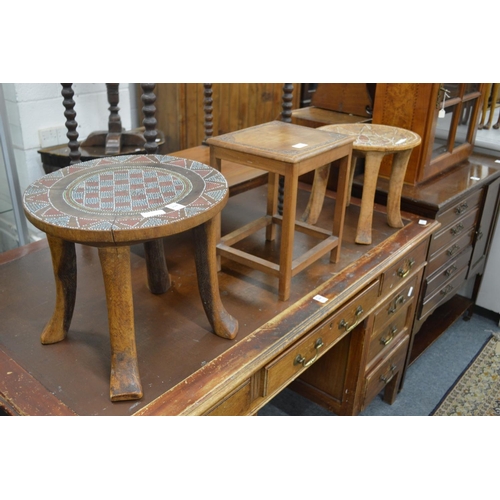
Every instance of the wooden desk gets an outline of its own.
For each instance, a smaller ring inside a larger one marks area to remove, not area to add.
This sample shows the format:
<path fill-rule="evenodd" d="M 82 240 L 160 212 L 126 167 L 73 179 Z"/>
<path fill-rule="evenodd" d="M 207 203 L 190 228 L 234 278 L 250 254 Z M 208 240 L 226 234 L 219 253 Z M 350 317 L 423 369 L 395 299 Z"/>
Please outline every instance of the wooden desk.
<path fill-rule="evenodd" d="M 108 397 L 110 349 L 104 287 L 96 248 L 77 245 L 77 258 L 80 271 L 77 296 L 70 335 L 65 342 L 47 346 L 40 345 L 39 335 L 54 304 L 54 290 L 50 252 L 44 241 L 0 255 L 0 404 L 9 414 L 50 415 L 70 414 L 85 415 L 152 415 L 253 414 L 291 381 L 308 372 L 332 353 L 344 363 L 336 364 L 336 381 L 350 391 L 336 405 L 329 403 L 331 409 L 342 414 L 355 414 L 367 399 L 362 395 L 367 366 L 383 369 L 394 348 L 401 352 L 408 344 L 389 344 L 387 353 L 367 365 L 364 339 L 373 331 L 373 315 L 386 304 L 418 279 L 423 263 L 413 266 L 405 278 L 398 280 L 397 271 L 404 273 L 412 253 L 422 245 L 426 246 L 438 224 L 431 221 L 424 226 L 414 217 L 403 213 L 405 228 L 388 228 L 383 207 L 377 207 L 374 216 L 372 245 L 362 247 L 354 243 L 359 206 L 353 199 L 346 212 L 342 257 L 338 263 L 330 263 L 327 256 L 292 279 L 290 300 L 286 303 L 278 300 L 274 278 L 231 261 L 224 264 L 224 271 L 219 273 L 220 289 L 227 311 L 239 320 L 240 330 L 234 342 L 213 335 L 198 294 L 194 261 L 185 257 L 194 251 L 189 233 L 166 237 L 166 257 L 172 280 L 172 288 L 164 295 L 152 295 L 147 288 L 142 246 L 132 247 L 131 268 L 138 360 L 145 397 L 138 401 L 110 402 Z M 222 230 L 229 231 L 261 215 L 265 209 L 266 189 L 261 187 L 230 198 L 222 214 Z M 317 329 L 331 324 L 333 333 L 324 337 L 318 360 L 309 368 L 293 362 L 299 353 L 309 362 L 316 351 Z M 338 325 L 344 320 L 352 325 L 360 294 L 372 300 L 362 314 L 356 327 L 348 333 Z M 335 204 L 329 192 L 318 225 L 329 228 Z M 304 209 L 310 194 L 301 188 L 298 197 L 298 209 Z M 310 244 L 309 237 L 301 234 L 295 240 L 299 250 Z M 261 237 L 247 241 L 248 248 L 261 243 Z M 317 295 L 326 297 L 326 304 L 312 298 Z M 285 378 L 273 378 L 275 373 L 285 373 Z"/>

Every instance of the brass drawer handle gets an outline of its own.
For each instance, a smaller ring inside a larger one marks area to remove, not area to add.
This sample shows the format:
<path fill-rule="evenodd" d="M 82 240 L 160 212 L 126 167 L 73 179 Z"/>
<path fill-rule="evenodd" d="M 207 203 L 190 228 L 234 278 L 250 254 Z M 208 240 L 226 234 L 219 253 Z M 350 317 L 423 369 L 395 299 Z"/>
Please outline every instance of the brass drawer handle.
<path fill-rule="evenodd" d="M 300 354 L 297 355 L 294 361 L 294 365 L 298 365 L 301 364 L 306 368 L 310 366 L 315 362 L 318 357 L 319 353 L 319 349 L 324 346 L 322 339 L 318 338 L 315 343 L 315 346 L 316 352 L 314 357 L 308 361 Z"/>
<path fill-rule="evenodd" d="M 343 319 L 340 321 L 339 325 L 339 329 L 340 329 L 344 328 L 347 333 L 353 330 L 359 323 L 359 319 L 360 315 L 364 312 L 362 306 L 358 306 L 356 309 L 355 313 L 356 319 L 355 323 L 349 327 L 349 323 Z"/>
<path fill-rule="evenodd" d="M 388 337 L 383 337 L 380 339 L 380 343 L 385 346 L 386 346 L 391 343 L 395 336 L 398 330 L 396 327 L 392 327 L 390 334 Z"/>
<path fill-rule="evenodd" d="M 388 313 L 389 315 L 395 313 L 398 307 L 398 305 L 403 304 L 406 302 L 406 298 L 402 295 L 398 295 L 395 299 L 394 302 L 388 310 Z"/>
<path fill-rule="evenodd" d="M 454 228 L 450 229 L 450 233 L 453 235 L 456 235 L 461 232 L 464 228 L 463 224 L 462 223 L 458 223 Z"/>
<path fill-rule="evenodd" d="M 464 211 L 468 209 L 468 203 L 466 202 L 464 202 L 459 205 L 459 206 L 455 208 L 455 213 L 458 215 L 462 214 Z"/>
<path fill-rule="evenodd" d="M 457 269 L 458 268 L 454 265 L 451 266 L 451 267 L 446 270 L 444 274 L 447 276 L 451 276 Z"/>
<path fill-rule="evenodd" d="M 415 263 L 415 259 L 411 258 L 406 262 L 407 269 L 401 268 L 398 269 L 397 274 L 400 278 L 405 278 L 410 273 L 411 269 Z"/>
<path fill-rule="evenodd" d="M 448 285 L 448 286 L 441 290 L 440 292 L 442 295 L 446 295 L 452 291 L 453 290 L 453 286 L 452 285 Z"/>
<path fill-rule="evenodd" d="M 391 365 L 389 373 L 385 375 L 381 375 L 380 380 L 386 384 L 391 380 L 397 367 L 396 365 Z"/>
<path fill-rule="evenodd" d="M 451 256 L 457 252 L 459 249 L 460 251 L 460 246 L 456 244 L 455 243 L 452 247 L 447 250 L 447 255 Z"/>

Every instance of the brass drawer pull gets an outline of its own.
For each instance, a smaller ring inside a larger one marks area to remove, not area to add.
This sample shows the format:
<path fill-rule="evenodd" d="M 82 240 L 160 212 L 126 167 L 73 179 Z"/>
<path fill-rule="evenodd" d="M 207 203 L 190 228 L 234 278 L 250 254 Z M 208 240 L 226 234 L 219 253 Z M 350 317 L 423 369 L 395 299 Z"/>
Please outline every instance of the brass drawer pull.
<path fill-rule="evenodd" d="M 464 202 L 459 205 L 459 206 L 455 208 L 455 213 L 458 215 L 462 214 L 464 211 L 468 209 L 468 203 L 466 202 Z"/>
<path fill-rule="evenodd" d="M 398 330 L 396 327 L 392 327 L 390 334 L 388 337 L 383 337 L 380 339 L 380 343 L 385 346 L 386 346 L 391 343 L 391 342 L 394 338 Z"/>
<path fill-rule="evenodd" d="M 451 256 L 457 252 L 459 249 L 460 251 L 460 246 L 456 244 L 455 243 L 452 247 L 447 250 L 447 255 Z"/>
<path fill-rule="evenodd" d="M 298 365 L 301 364 L 306 368 L 310 366 L 315 362 L 318 357 L 319 353 L 319 349 L 324 346 L 322 339 L 318 338 L 315 343 L 315 346 L 316 352 L 314 357 L 308 361 L 300 354 L 297 355 L 294 361 L 294 365 Z"/>
<path fill-rule="evenodd" d="M 461 232 L 464 228 L 463 224 L 462 223 L 458 223 L 454 228 L 450 229 L 450 233 L 453 235 L 456 235 Z"/>
<path fill-rule="evenodd" d="M 453 290 L 453 286 L 452 285 L 448 285 L 448 286 L 441 290 L 440 292 L 442 295 L 446 295 L 452 291 Z"/>
<path fill-rule="evenodd" d="M 411 258 L 406 262 L 406 265 L 407 269 L 401 268 L 398 269 L 397 274 L 399 277 L 404 278 L 410 273 L 411 269 L 415 263 L 415 259 Z"/>
<path fill-rule="evenodd" d="M 386 384 L 391 380 L 397 367 L 396 365 L 391 365 L 389 373 L 385 375 L 381 375 L 380 380 Z"/>
<path fill-rule="evenodd" d="M 340 329 L 344 328 L 346 332 L 349 332 L 353 330 L 359 323 L 359 316 L 364 312 L 362 306 L 358 306 L 356 309 L 355 313 L 356 319 L 355 323 L 349 327 L 349 323 L 344 320 L 346 319 L 342 319 L 339 324 L 339 329 Z"/>
<path fill-rule="evenodd" d="M 388 310 L 388 313 L 389 315 L 395 313 L 397 309 L 398 305 L 403 304 L 406 302 L 406 298 L 402 295 L 398 295 L 395 299 L 394 302 Z"/>
<path fill-rule="evenodd" d="M 451 267 L 446 270 L 444 274 L 447 276 L 451 276 L 457 269 L 458 268 L 454 265 L 451 266 Z"/>

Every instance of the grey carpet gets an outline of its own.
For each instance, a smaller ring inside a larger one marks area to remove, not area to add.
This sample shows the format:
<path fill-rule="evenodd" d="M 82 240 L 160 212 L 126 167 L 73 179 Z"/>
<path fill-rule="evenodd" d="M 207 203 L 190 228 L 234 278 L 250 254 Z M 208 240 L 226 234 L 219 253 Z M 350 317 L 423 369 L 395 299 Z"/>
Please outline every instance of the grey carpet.
<path fill-rule="evenodd" d="M 384 403 L 379 394 L 359 416 L 426 416 L 431 414 L 434 409 L 474 358 L 494 332 L 499 331 L 498 322 L 476 313 L 472 317 L 470 321 L 458 320 L 408 368 L 403 389 L 392 406 Z M 331 412 L 286 388 L 258 412 L 258 416 L 335 416 Z"/>

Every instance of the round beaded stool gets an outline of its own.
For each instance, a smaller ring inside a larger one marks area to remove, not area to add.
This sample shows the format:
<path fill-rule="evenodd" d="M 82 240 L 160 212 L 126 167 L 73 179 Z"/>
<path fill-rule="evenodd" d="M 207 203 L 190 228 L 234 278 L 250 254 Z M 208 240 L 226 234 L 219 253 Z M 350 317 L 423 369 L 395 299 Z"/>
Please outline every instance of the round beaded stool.
<path fill-rule="evenodd" d="M 110 397 L 112 401 L 138 399 L 143 395 L 138 369 L 135 339 L 130 262 L 130 245 L 154 240 L 193 229 L 195 240 L 195 257 L 199 290 L 206 314 L 215 334 L 232 340 L 237 334 L 238 323 L 223 307 L 219 294 L 216 257 L 217 216 L 228 201 L 228 188 L 226 180 L 217 170 L 198 162 L 169 156 L 152 155 L 108 157 L 68 166 L 43 177 L 27 187 L 23 198 L 25 214 L 33 225 L 46 233 L 52 257 L 56 289 L 56 304 L 52 317 L 41 334 L 41 342 L 48 345 L 65 339 L 70 326 L 76 295 L 76 266 L 75 243 L 98 247 L 106 294 L 111 351 Z"/>

